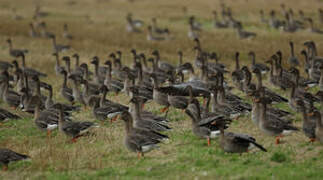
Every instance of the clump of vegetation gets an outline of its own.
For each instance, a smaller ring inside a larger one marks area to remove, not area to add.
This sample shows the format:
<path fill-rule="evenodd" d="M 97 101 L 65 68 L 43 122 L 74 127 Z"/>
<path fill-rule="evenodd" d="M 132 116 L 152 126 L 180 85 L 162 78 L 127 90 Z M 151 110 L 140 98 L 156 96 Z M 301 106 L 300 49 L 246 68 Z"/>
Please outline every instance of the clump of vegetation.
<path fill-rule="evenodd" d="M 288 158 L 286 154 L 282 152 L 275 152 L 271 157 L 271 159 L 270 160 L 274 162 L 280 163 L 284 162 L 288 160 Z"/>

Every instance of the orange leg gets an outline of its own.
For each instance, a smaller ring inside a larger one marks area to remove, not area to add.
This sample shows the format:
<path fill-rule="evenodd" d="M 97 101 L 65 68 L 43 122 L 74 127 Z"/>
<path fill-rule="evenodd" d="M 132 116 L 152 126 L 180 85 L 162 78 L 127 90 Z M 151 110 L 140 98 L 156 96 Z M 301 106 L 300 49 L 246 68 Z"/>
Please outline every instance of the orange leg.
<path fill-rule="evenodd" d="M 72 140 L 72 143 L 76 143 L 77 141 L 77 137 L 73 138 L 72 138 L 71 142 Z"/>
<path fill-rule="evenodd" d="M 240 116 L 238 116 L 233 119 L 238 120 L 239 120 Z"/>
<path fill-rule="evenodd" d="M 118 116 L 117 114 L 116 116 L 111 119 L 111 122 L 113 122 L 117 120 Z"/>
<path fill-rule="evenodd" d="M 280 137 L 278 135 L 275 140 L 275 144 L 278 145 L 280 142 Z"/>
<path fill-rule="evenodd" d="M 309 142 L 313 143 L 314 142 L 317 140 L 314 138 L 310 138 Z"/>
<path fill-rule="evenodd" d="M 144 102 L 141 106 L 142 110 L 143 110 L 145 106 Z"/>
<path fill-rule="evenodd" d="M 12 110 L 16 110 L 16 107 L 12 107 L 14 106 L 10 107 Z"/>
<path fill-rule="evenodd" d="M 141 159 L 141 152 L 137 152 L 137 155 L 138 159 Z"/>
<path fill-rule="evenodd" d="M 212 145 L 211 144 L 211 139 L 209 138 L 207 138 L 208 146 Z"/>
<path fill-rule="evenodd" d="M 165 107 L 161 109 L 162 114 L 163 113 L 167 111 L 169 107 Z"/>
<path fill-rule="evenodd" d="M 51 134 L 51 131 L 49 130 L 47 130 L 47 137 L 49 138 Z"/>
<path fill-rule="evenodd" d="M 5 164 L 5 166 L 4 164 L 2 170 L 5 171 L 9 170 L 8 169 L 8 165 Z"/>
<path fill-rule="evenodd" d="M 204 107 L 206 103 L 206 99 L 204 98 L 203 98 L 203 105 Z"/>

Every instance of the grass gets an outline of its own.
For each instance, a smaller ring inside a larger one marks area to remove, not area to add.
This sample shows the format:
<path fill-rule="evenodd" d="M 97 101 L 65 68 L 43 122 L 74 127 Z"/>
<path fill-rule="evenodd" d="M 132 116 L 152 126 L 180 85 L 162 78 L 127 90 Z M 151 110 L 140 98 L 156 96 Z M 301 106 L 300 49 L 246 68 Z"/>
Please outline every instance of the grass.
<path fill-rule="evenodd" d="M 224 153 L 219 147 L 217 141 L 212 141 L 211 147 L 206 146 L 206 140 L 199 139 L 192 134 L 190 120 L 183 112 L 172 109 L 169 114 L 170 126 L 174 129 L 167 133 L 171 138 L 169 143 L 161 145 L 160 149 L 154 151 L 146 155 L 144 159 L 137 160 L 136 154 L 127 151 L 123 145 L 124 128 L 121 121 L 112 124 L 108 123 L 94 130 L 95 135 L 82 138 L 75 144 L 69 144 L 67 137 L 55 131 L 50 139 L 46 139 L 46 133 L 39 130 L 34 125 L 32 116 L 19 112 L 15 112 L 25 118 L 17 121 L 11 121 L 0 126 L 0 147 L 6 147 L 31 156 L 33 160 L 14 163 L 10 164 L 8 172 L 1 172 L 0 179 L 157 179 L 318 179 L 323 176 L 323 148 L 319 143 L 310 144 L 301 131 L 283 138 L 281 146 L 274 145 L 274 138 L 263 135 L 252 123 L 249 116 L 245 116 L 232 124 L 230 131 L 249 134 L 255 137 L 259 143 L 268 149 L 267 154 L 257 150 L 241 155 Z M 233 69 L 235 51 L 240 51 L 242 64 L 247 66 L 250 62 L 247 53 L 251 50 L 255 51 L 257 61 L 263 61 L 279 49 L 283 52 L 285 64 L 289 53 L 288 41 L 295 41 L 295 51 L 300 58 L 299 51 L 304 48 L 301 44 L 307 40 L 315 40 L 318 47 L 319 54 L 322 54 L 322 36 L 303 31 L 291 34 L 269 29 L 259 22 L 259 10 L 263 8 L 267 15 L 271 8 L 279 11 L 281 1 L 277 0 L 267 1 L 251 0 L 225 1 L 233 10 L 234 17 L 242 21 L 246 29 L 258 33 L 258 37 L 253 40 L 239 40 L 233 30 L 212 30 L 211 13 L 213 9 L 220 11 L 220 2 L 208 0 L 197 1 L 189 0 L 185 1 L 173 0 L 152 2 L 147 0 L 136 0 L 132 3 L 126 1 L 112 0 L 107 1 L 101 0 L 92 1 L 86 0 L 75 1 L 73 6 L 70 0 L 61 0 L 53 1 L 45 0 L 40 2 L 43 10 L 49 12 L 49 16 L 42 19 L 48 24 L 48 29 L 58 35 L 58 42 L 64 44 L 70 44 L 74 49 L 61 55 L 71 55 L 75 52 L 80 53 L 81 61 L 89 63 L 91 57 L 96 55 L 101 58 L 101 63 L 106 60 L 109 53 L 118 50 L 123 52 L 123 63 L 128 64 L 132 63 L 130 49 L 134 48 L 149 55 L 155 49 L 159 49 L 162 59 L 177 65 L 177 51 L 182 49 L 185 61 L 190 61 L 194 59 L 193 42 L 186 37 L 187 31 L 187 15 L 194 15 L 206 27 L 201 36 L 202 45 L 205 50 L 218 52 L 221 56 L 221 61 Z M 11 37 L 16 48 L 27 48 L 30 52 L 26 57 L 28 66 L 38 69 L 49 74 L 48 78 L 42 80 L 52 84 L 55 90 L 59 90 L 63 78 L 55 76 L 53 65 L 55 58 L 51 56 L 52 50 L 51 41 L 47 39 L 31 39 L 28 34 L 28 25 L 32 20 L 32 15 L 35 5 L 35 1 L 1 0 L 0 5 L 0 59 L 10 61 L 14 60 L 8 55 L 8 48 L 5 43 L 6 38 Z M 145 34 L 130 34 L 125 31 L 125 17 L 128 12 L 132 12 L 135 18 L 140 18 L 148 24 L 152 16 L 157 17 L 160 26 L 167 26 L 176 38 L 170 42 L 147 42 Z M 295 0 L 283 1 L 288 6 L 296 10 L 303 8 L 305 15 L 311 15 L 317 23 L 317 8 L 323 3 L 315 0 L 307 1 Z M 96 121 L 89 110 L 74 114 L 74 119 L 82 121 Z M 64 22 L 68 24 L 75 39 L 71 41 L 64 40 L 59 36 L 62 32 Z M 112 100 L 126 104 L 130 99 L 123 95 L 116 96 L 110 95 Z M 12 20 L 12 10 L 13 6 L 24 19 L 19 21 Z M 147 110 L 159 113 L 159 106 L 152 102 L 146 106 Z M 294 112 L 293 119 L 297 127 L 301 127 L 302 117 Z M 277 106 L 290 111 L 287 104 L 278 104 Z M 58 94 L 54 94 L 56 101 L 63 101 Z M 189 9 L 186 15 L 182 10 L 183 5 Z M 287 98 L 289 93 L 278 91 Z M 322 24 L 316 23 L 316 26 L 323 28 Z M 1 107 L 7 107 L 2 102 Z"/>

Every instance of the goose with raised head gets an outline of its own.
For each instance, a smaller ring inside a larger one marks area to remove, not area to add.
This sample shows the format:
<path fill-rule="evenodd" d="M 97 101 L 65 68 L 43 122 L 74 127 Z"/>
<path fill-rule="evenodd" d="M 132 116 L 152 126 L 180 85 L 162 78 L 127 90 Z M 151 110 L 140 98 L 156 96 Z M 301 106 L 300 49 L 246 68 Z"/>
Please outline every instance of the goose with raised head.
<path fill-rule="evenodd" d="M 60 65 L 59 54 L 60 53 L 54 53 L 51 55 L 55 56 L 55 71 L 56 75 L 60 75 L 63 69 L 64 70 L 66 69 L 64 67 Z"/>
<path fill-rule="evenodd" d="M 7 39 L 6 42 L 8 43 L 9 47 L 9 55 L 16 58 L 20 56 L 22 55 L 20 54 L 28 53 L 28 50 L 24 49 L 14 49 L 12 44 L 12 40 L 11 39 Z"/>
<path fill-rule="evenodd" d="M 256 37 L 257 34 L 253 32 L 249 32 L 244 30 L 241 23 L 239 21 L 237 24 L 236 30 L 239 38 L 242 39 L 247 39 Z"/>
<path fill-rule="evenodd" d="M 294 67 L 299 65 L 299 61 L 297 57 L 295 56 L 294 49 L 294 44 L 291 40 L 289 43 L 290 44 L 291 54 L 289 58 L 288 57 L 288 61 L 293 67 L 294 65 Z"/>
<path fill-rule="evenodd" d="M 73 36 L 69 33 L 68 26 L 69 25 L 65 24 L 63 26 L 63 32 L 62 37 L 67 39 L 72 40 L 73 38 Z"/>
<path fill-rule="evenodd" d="M 53 46 L 54 52 L 64 52 L 70 49 L 72 48 L 70 47 L 72 46 L 68 45 L 57 44 L 56 39 L 56 35 L 51 35 L 53 36 L 48 37 L 52 39 Z"/>
<path fill-rule="evenodd" d="M 61 73 L 63 76 L 63 83 L 60 89 L 60 95 L 65 99 L 72 104 L 74 104 L 75 100 L 73 94 L 73 90 L 67 86 L 67 82 L 68 78 L 67 72 L 64 70 L 62 70 Z"/>
<path fill-rule="evenodd" d="M 21 57 L 22 63 L 22 68 L 24 72 L 25 73 L 29 76 L 31 76 L 31 77 L 36 75 L 37 76 L 43 77 L 47 77 L 47 74 L 41 72 L 32 68 L 27 67 L 26 64 L 25 54 L 23 53 L 20 54 L 16 57 Z"/>
<path fill-rule="evenodd" d="M 124 88 L 123 86 L 123 82 L 116 79 L 112 79 L 112 65 L 110 60 L 109 60 L 105 62 L 105 65 L 107 65 L 107 71 L 105 75 L 104 84 L 105 85 L 106 85 L 108 89 L 116 93 L 117 94 Z"/>
<path fill-rule="evenodd" d="M 260 63 L 256 63 L 255 53 L 252 51 L 251 50 L 248 54 L 249 58 L 250 57 L 252 61 L 251 67 L 251 71 L 255 70 L 253 69 L 258 69 L 260 70 L 262 74 L 264 74 L 270 71 L 270 68 L 264 64 Z"/>
<path fill-rule="evenodd" d="M 319 34 L 323 34 L 323 30 L 319 29 L 315 27 L 314 28 L 314 24 L 312 18 L 309 18 L 307 19 L 310 24 L 310 30 L 309 28 L 310 32 L 311 32 Z"/>
<path fill-rule="evenodd" d="M 9 73 L 7 71 L 3 71 L 0 75 L 4 77 L 4 79 L 2 83 L 4 83 L 3 88 L 3 98 L 2 96 L 3 101 L 9 105 L 9 106 L 13 108 L 17 108 L 19 106 L 20 102 L 20 98 L 21 96 L 16 92 L 9 89 Z"/>

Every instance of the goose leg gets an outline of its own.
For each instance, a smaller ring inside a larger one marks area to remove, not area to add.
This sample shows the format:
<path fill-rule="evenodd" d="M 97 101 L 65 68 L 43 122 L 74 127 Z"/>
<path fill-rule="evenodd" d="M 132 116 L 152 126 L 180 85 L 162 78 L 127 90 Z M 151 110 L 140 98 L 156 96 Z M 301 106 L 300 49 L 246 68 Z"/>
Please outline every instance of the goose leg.
<path fill-rule="evenodd" d="M 139 152 L 137 152 L 137 155 L 138 159 L 141 159 L 141 153 Z"/>
<path fill-rule="evenodd" d="M 4 164 L 2 169 L 3 171 L 7 171 L 8 169 L 8 165 L 6 164 Z"/>
<path fill-rule="evenodd" d="M 316 141 L 316 139 L 314 138 L 310 138 L 309 141 L 310 142 L 312 143 Z"/>
<path fill-rule="evenodd" d="M 75 138 L 72 138 L 71 142 L 72 140 L 72 143 L 76 143 L 77 141 L 77 137 L 73 137 Z"/>
<path fill-rule="evenodd" d="M 161 109 L 162 114 L 163 113 L 166 111 L 168 111 L 169 107 L 168 106 Z"/>
<path fill-rule="evenodd" d="M 280 142 L 280 136 L 276 136 L 275 140 L 275 144 L 278 145 Z"/>
<path fill-rule="evenodd" d="M 47 137 L 49 138 L 51 134 L 51 131 L 49 130 L 47 130 Z"/>
<path fill-rule="evenodd" d="M 207 138 L 208 146 L 212 145 L 211 144 L 211 139 L 209 137 Z"/>

